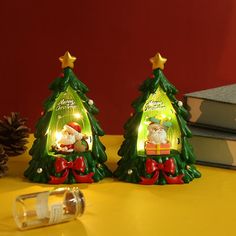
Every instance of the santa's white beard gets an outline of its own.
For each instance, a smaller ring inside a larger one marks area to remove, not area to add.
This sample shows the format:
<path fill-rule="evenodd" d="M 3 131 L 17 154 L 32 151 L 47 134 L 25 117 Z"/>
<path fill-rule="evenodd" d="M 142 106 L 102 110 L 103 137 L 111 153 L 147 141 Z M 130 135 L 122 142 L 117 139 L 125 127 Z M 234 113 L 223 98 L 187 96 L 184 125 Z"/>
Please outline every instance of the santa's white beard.
<path fill-rule="evenodd" d="M 65 133 L 58 142 L 60 144 L 68 145 L 73 144 L 77 141 L 76 140 L 75 135 L 71 135 L 69 134 L 65 135 Z"/>
<path fill-rule="evenodd" d="M 149 133 L 148 138 L 149 142 L 153 143 L 154 144 L 166 144 L 167 142 L 167 135 L 165 130 L 160 130 L 158 131 L 153 131 Z"/>

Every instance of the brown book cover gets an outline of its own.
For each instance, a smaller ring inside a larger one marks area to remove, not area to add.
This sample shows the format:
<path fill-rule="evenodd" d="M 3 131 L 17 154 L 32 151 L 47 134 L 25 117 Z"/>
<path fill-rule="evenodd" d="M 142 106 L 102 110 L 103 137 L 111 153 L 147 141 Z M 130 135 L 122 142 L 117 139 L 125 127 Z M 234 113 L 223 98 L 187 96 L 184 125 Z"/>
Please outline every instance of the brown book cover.
<path fill-rule="evenodd" d="M 224 132 L 216 130 L 198 127 L 189 125 L 190 130 L 191 130 L 193 135 L 190 141 L 194 149 L 194 153 L 196 154 L 196 159 L 197 163 L 207 165 L 219 167 L 229 168 L 236 169 L 236 134 L 229 132 Z"/>
<path fill-rule="evenodd" d="M 185 104 L 190 113 L 189 122 L 194 125 L 200 126 L 204 126 L 222 130 L 227 130 L 232 132 L 236 132 L 236 84 L 229 85 L 200 91 L 191 93 L 185 94 L 184 98 Z"/>

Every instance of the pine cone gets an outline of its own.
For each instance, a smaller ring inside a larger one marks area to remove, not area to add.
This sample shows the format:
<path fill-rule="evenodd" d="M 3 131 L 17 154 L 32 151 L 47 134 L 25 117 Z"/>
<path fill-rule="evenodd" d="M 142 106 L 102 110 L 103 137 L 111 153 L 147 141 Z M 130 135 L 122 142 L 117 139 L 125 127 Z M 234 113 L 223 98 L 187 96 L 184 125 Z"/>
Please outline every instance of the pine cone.
<path fill-rule="evenodd" d="M 10 116 L 4 116 L 3 120 L 0 120 L 0 143 L 3 147 L 5 151 L 8 156 L 13 156 L 21 154 L 25 152 L 27 148 L 25 145 L 28 141 L 27 139 L 29 136 L 30 129 L 25 125 L 27 119 L 19 117 L 19 113 L 13 112 L 12 112 Z"/>
<path fill-rule="evenodd" d="M 4 177 L 2 176 L 6 175 L 6 173 L 8 169 L 7 165 L 8 157 L 4 150 L 3 146 L 1 144 L 0 146 L 0 177 Z"/>

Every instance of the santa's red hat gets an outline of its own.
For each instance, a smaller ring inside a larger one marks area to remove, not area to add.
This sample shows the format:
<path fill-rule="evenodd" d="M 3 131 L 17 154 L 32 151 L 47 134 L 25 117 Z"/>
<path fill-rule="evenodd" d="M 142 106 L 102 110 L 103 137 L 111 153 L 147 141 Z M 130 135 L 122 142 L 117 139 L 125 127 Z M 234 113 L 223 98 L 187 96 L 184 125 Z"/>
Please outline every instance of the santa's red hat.
<path fill-rule="evenodd" d="M 71 133 L 76 134 L 81 133 L 81 126 L 76 122 L 70 122 L 65 125 L 64 126 L 65 129 Z"/>

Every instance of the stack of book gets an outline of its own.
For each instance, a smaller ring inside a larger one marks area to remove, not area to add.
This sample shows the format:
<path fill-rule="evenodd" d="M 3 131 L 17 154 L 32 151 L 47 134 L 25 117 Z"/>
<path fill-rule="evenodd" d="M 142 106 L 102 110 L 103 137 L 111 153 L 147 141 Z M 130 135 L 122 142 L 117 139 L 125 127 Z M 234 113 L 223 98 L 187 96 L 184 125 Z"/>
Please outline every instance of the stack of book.
<path fill-rule="evenodd" d="M 197 159 L 197 163 L 221 167 L 232 168 L 236 169 L 236 84 L 234 84 L 216 88 L 185 94 L 184 99 L 185 105 L 189 111 L 190 115 L 189 120 L 189 128 L 191 129 L 193 136 L 190 140 L 193 146 Z"/>

